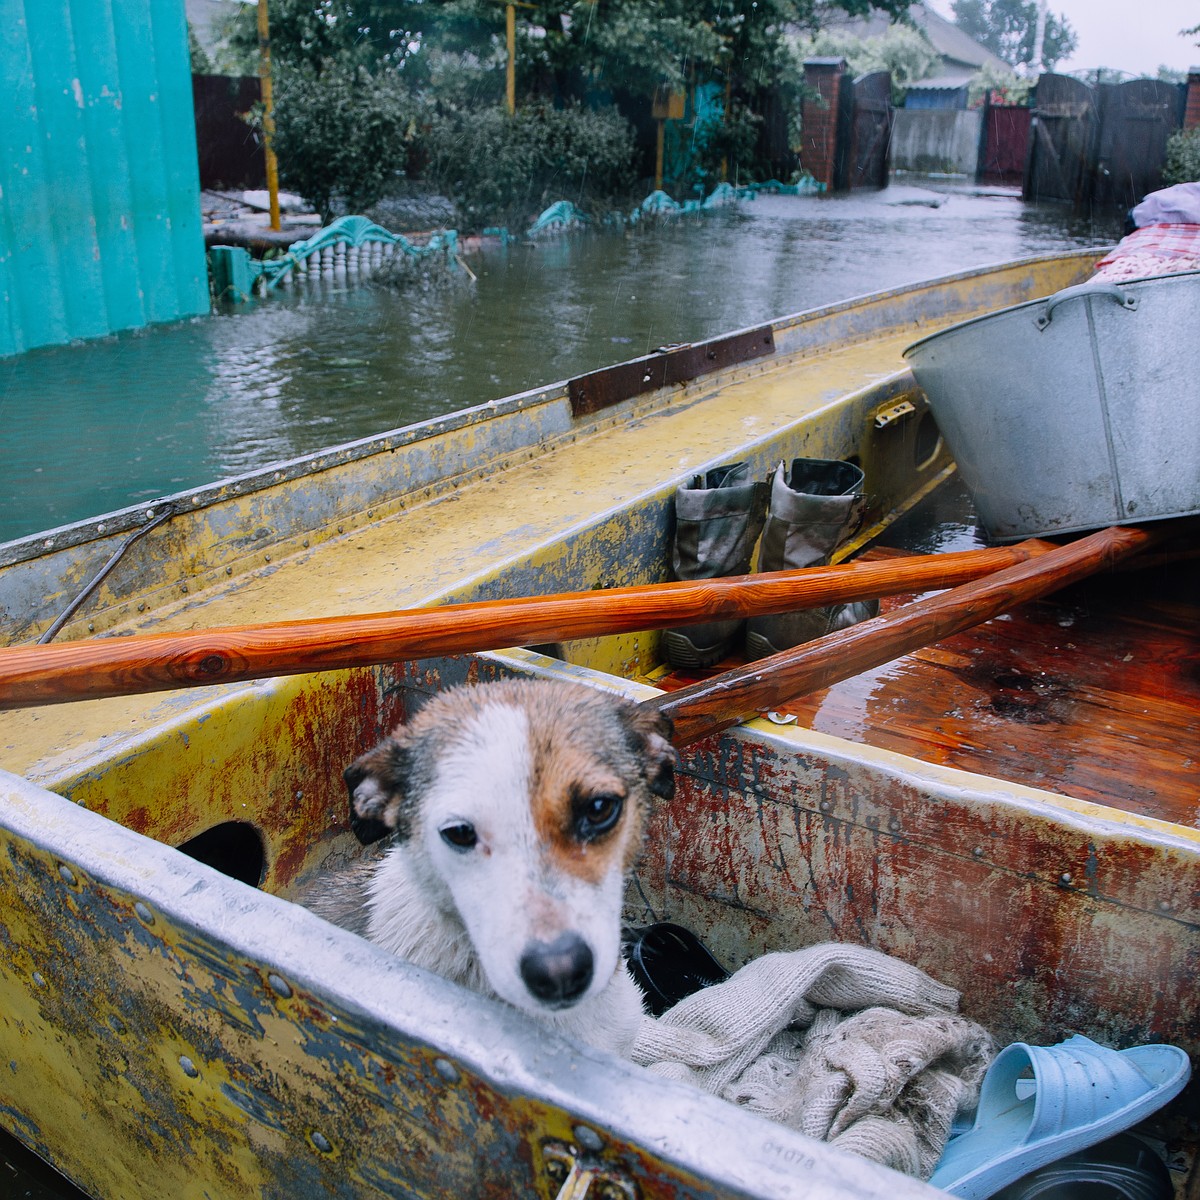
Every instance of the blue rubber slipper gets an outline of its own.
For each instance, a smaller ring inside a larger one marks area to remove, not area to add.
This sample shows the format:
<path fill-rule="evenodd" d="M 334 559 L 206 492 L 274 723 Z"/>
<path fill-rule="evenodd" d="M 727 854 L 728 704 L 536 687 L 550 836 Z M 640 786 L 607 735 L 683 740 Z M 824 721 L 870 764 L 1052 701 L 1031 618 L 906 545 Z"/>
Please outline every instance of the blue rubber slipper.
<path fill-rule="evenodd" d="M 1169 1045 L 1147 1045 L 1116 1052 L 1077 1034 L 1054 1047 L 1034 1047 L 1018 1042 L 1007 1047 L 995 1058 L 983 1080 L 976 1116 L 971 1128 L 951 1139 L 929 1183 L 965 1200 L 984 1200 L 1027 1173 L 1074 1152 L 1090 1147 L 1136 1124 L 1178 1095 L 1188 1081 L 1191 1065 L 1184 1051 Z"/>

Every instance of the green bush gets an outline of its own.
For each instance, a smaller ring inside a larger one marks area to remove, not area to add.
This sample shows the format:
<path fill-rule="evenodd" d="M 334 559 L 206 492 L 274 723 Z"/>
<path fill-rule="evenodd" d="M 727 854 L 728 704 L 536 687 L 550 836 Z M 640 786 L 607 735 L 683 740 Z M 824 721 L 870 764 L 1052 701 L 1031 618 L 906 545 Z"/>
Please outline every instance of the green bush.
<path fill-rule="evenodd" d="M 387 194 L 396 181 L 404 176 L 409 153 L 421 123 L 423 107 L 398 71 L 386 68 L 373 72 L 347 58 L 326 60 L 319 71 L 307 63 L 280 69 L 275 82 L 275 148 L 282 182 L 313 204 L 327 223 L 338 211 L 358 213 Z"/>
<path fill-rule="evenodd" d="M 968 107 L 979 108 L 990 98 L 992 103 L 1015 105 L 1028 105 L 1035 80 L 1019 77 L 1011 70 L 1003 66 L 998 67 L 986 62 L 970 81 L 968 93 Z"/>
<path fill-rule="evenodd" d="M 458 206 L 467 224 L 476 227 L 492 224 L 523 225 L 554 201 L 566 198 L 588 212 L 627 194 L 633 186 L 634 141 L 631 127 L 614 109 L 552 108 L 544 107 L 520 109 L 511 117 L 502 106 L 436 116 L 423 137 L 423 148 L 428 158 L 427 174 Z"/>
<path fill-rule="evenodd" d="M 1200 127 L 1187 131 L 1179 131 L 1172 135 L 1167 142 L 1163 173 L 1163 186 L 1186 182 L 1200 181 Z"/>
<path fill-rule="evenodd" d="M 907 85 L 938 73 L 942 62 L 936 50 L 920 30 L 903 25 L 892 25 L 881 35 L 865 38 L 844 31 L 824 30 L 799 43 L 798 49 L 802 58 L 817 56 L 840 56 L 846 59 L 852 77 L 880 70 L 887 70 L 891 74 L 894 102 L 902 103 Z"/>

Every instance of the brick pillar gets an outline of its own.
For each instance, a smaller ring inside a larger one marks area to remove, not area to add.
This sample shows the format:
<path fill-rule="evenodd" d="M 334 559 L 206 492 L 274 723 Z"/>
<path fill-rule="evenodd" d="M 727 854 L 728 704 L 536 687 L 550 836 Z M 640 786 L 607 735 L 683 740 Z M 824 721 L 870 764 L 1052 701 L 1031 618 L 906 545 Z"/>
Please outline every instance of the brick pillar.
<path fill-rule="evenodd" d="M 802 140 L 800 158 L 801 167 L 832 191 L 837 184 L 839 115 L 842 110 L 841 96 L 847 63 L 840 57 L 806 59 L 804 65 L 806 90 L 810 97 L 802 102 Z"/>
<path fill-rule="evenodd" d="M 1186 104 L 1183 127 L 1186 131 L 1200 127 L 1200 67 L 1190 67 L 1188 76 L 1186 98 Z"/>

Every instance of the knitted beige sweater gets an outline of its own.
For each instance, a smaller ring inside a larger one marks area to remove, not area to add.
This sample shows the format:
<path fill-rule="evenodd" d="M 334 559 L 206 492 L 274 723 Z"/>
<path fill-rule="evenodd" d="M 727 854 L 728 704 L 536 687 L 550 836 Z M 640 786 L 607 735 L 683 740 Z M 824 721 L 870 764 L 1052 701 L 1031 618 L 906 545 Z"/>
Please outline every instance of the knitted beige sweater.
<path fill-rule="evenodd" d="M 659 1018 L 645 1017 L 633 1053 L 634 1061 L 658 1073 L 688 1082 L 815 1138 L 921 1178 L 929 1178 L 944 1149 L 956 1113 L 974 1108 L 981 1080 L 995 1048 L 985 1029 L 958 1015 L 959 994 L 906 963 L 865 947 L 830 943 L 791 952 L 769 954 L 747 964 L 725 981 L 686 998 Z"/>

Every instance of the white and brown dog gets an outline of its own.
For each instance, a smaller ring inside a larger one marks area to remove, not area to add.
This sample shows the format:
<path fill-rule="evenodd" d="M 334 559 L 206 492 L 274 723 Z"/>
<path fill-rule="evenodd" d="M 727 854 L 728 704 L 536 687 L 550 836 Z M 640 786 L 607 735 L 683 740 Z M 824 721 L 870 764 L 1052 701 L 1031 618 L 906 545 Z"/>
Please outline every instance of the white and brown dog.
<path fill-rule="evenodd" d="M 305 903 L 328 919 L 362 934 L 399 957 L 487 995 L 492 995 L 588 1043 L 627 1055 L 643 1015 L 642 998 L 621 957 L 621 908 L 626 882 L 641 845 L 645 810 L 652 795 L 670 798 L 675 785 L 670 721 L 628 700 L 578 684 L 543 681 L 509 681 L 454 689 L 435 697 L 414 718 L 353 763 L 345 773 L 356 832 L 366 842 L 387 831 L 393 843 L 380 858 L 360 863 Z"/>

